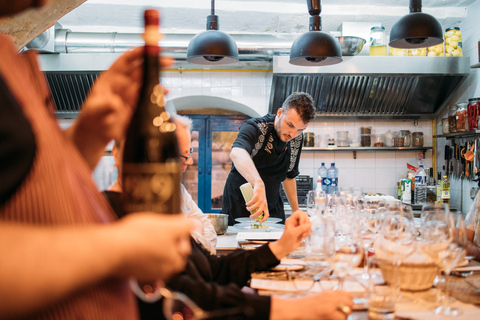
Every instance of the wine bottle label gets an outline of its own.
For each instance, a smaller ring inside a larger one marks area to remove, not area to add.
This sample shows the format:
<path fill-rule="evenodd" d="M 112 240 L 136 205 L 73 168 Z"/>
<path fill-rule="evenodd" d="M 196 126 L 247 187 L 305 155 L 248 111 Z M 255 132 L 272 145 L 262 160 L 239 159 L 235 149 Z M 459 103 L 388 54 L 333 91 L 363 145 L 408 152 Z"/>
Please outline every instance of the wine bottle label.
<path fill-rule="evenodd" d="M 181 190 L 175 190 L 176 186 L 180 186 L 181 171 L 179 162 L 171 162 L 169 163 L 124 163 L 122 168 L 123 172 L 123 204 L 125 212 L 129 213 L 134 212 L 142 212 L 146 211 L 171 214 L 180 213 L 179 202 L 180 204 Z"/>

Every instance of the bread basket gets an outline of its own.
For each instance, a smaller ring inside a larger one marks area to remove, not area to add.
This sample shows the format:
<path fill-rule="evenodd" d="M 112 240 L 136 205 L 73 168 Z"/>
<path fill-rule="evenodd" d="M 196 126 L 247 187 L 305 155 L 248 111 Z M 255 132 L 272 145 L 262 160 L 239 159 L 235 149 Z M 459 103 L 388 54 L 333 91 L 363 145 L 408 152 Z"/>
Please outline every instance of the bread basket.
<path fill-rule="evenodd" d="M 400 289 L 410 291 L 419 291 L 426 290 L 432 287 L 434 280 L 438 273 L 438 267 L 435 263 L 432 258 L 427 255 L 417 246 L 414 252 L 408 257 L 403 260 L 399 268 L 400 284 Z M 392 262 L 383 254 L 376 242 L 375 247 L 376 261 L 382 273 L 382 275 L 386 283 L 390 285 L 395 283 L 395 269 Z"/>

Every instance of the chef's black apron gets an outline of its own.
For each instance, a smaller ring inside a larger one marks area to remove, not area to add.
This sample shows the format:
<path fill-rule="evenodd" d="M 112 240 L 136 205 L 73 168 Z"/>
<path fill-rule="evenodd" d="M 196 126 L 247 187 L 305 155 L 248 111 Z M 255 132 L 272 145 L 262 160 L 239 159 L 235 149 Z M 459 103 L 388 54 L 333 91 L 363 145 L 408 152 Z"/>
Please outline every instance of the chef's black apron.
<path fill-rule="evenodd" d="M 294 178 L 299 174 L 298 167 L 303 138 L 303 134 L 296 137 L 289 142 L 283 142 L 278 136 L 274 127 L 274 123 L 275 115 L 267 115 L 263 117 L 246 120 L 240 129 L 239 136 L 232 146 L 242 148 L 249 152 L 260 175 L 265 185 L 267 200 L 270 216 L 281 218 L 284 224 L 285 218 L 284 205 L 280 195 L 280 184 L 287 178 Z M 250 212 L 246 210 L 246 205 L 239 187 L 243 184 L 247 182 L 233 165 L 227 179 L 223 195 L 223 202 L 222 213 L 229 214 L 229 225 L 236 223 L 234 218 L 243 217 L 250 217 Z"/>

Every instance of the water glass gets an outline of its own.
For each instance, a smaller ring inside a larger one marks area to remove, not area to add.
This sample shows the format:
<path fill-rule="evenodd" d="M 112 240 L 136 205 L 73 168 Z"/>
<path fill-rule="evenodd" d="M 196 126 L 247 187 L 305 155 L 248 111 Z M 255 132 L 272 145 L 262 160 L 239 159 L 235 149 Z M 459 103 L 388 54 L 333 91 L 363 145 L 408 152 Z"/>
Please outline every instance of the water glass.
<path fill-rule="evenodd" d="M 308 192 L 307 197 L 307 213 L 311 216 L 316 215 L 314 214 L 322 213 L 325 211 L 326 205 L 326 195 L 324 191 L 316 191 L 312 190 Z"/>
<path fill-rule="evenodd" d="M 395 304 L 396 300 L 395 296 L 385 293 L 381 293 L 373 292 L 369 299 L 368 306 L 368 319 L 375 320 L 393 320 L 395 317 Z"/>

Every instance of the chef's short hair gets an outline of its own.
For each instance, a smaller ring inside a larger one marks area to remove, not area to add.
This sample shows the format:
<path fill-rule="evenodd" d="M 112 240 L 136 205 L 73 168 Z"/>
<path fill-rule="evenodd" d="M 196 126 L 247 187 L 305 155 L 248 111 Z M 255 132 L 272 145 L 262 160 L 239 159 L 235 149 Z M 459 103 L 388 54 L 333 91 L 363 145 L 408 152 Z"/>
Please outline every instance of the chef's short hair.
<path fill-rule="evenodd" d="M 308 93 L 302 92 L 295 92 L 290 94 L 283 103 L 282 106 L 283 111 L 285 112 L 292 108 L 299 114 L 301 118 L 304 123 L 308 123 L 314 119 L 316 110 L 315 110 L 313 98 Z"/>

